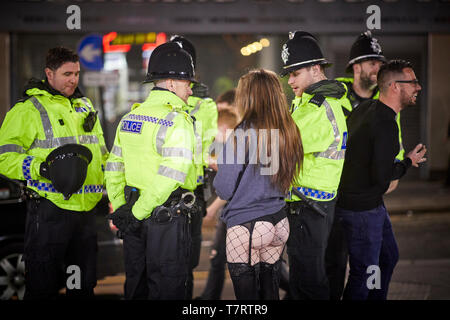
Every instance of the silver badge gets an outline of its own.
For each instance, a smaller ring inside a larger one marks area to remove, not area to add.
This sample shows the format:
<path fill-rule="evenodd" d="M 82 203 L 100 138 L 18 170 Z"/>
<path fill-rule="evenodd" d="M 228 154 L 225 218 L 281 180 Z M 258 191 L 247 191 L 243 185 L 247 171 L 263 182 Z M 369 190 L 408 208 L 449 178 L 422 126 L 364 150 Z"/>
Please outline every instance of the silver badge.
<path fill-rule="evenodd" d="M 372 38 L 371 41 L 371 47 L 374 52 L 378 54 L 380 54 L 382 51 L 381 47 L 377 40 L 378 39 Z"/>
<path fill-rule="evenodd" d="M 282 50 L 281 57 L 284 63 L 285 64 L 286 64 L 289 57 L 289 53 L 287 44 L 284 44 Z"/>

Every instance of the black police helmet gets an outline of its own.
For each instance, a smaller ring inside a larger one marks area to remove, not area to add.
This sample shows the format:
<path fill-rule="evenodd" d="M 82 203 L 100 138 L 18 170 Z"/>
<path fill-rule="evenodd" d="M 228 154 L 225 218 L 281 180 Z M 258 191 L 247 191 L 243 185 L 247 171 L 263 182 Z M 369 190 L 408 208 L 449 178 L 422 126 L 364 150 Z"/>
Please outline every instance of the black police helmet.
<path fill-rule="evenodd" d="M 67 144 L 53 150 L 47 157 L 46 159 L 49 169 L 49 176 L 55 189 L 63 194 L 65 201 L 69 199 L 73 193 L 77 192 L 82 186 L 86 178 L 88 166 L 92 159 L 92 153 L 87 147 L 77 144 Z"/>
<path fill-rule="evenodd" d="M 196 68 L 196 51 L 194 46 L 189 40 L 182 36 L 178 35 L 174 35 L 170 37 L 170 42 L 176 42 L 180 44 L 181 44 L 182 48 L 186 51 L 191 55 L 193 61 L 194 69 Z"/>
<path fill-rule="evenodd" d="M 356 40 L 353 44 L 350 51 L 349 61 L 346 67 L 346 73 L 352 73 L 352 66 L 353 64 L 362 62 L 366 60 L 378 60 L 386 62 L 386 58 L 383 56 L 381 45 L 379 44 L 377 39 L 373 37 L 370 31 L 366 31 L 358 36 Z"/>
<path fill-rule="evenodd" d="M 325 68 L 332 65 L 324 57 L 318 43 L 316 38 L 310 33 L 303 31 L 289 32 L 289 39 L 283 46 L 281 55 L 283 62 L 283 69 L 281 73 L 282 77 L 295 70 L 317 64 L 323 65 Z"/>
<path fill-rule="evenodd" d="M 149 60 L 147 76 L 144 82 L 145 83 L 163 79 L 173 79 L 188 80 L 195 82 L 194 75 L 195 77 L 193 62 L 191 55 L 181 47 L 181 45 L 176 42 L 168 42 L 157 46 L 152 53 Z"/>

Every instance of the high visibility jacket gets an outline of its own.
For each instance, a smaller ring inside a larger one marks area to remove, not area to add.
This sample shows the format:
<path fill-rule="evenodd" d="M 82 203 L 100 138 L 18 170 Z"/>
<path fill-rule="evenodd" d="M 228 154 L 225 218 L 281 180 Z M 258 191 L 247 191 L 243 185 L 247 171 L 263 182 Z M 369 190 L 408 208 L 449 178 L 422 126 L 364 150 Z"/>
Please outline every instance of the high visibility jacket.
<path fill-rule="evenodd" d="M 328 201 L 335 198 L 339 184 L 344 162 L 347 133 L 346 121 L 341 106 L 342 100 L 345 96 L 345 87 L 335 80 L 323 80 L 307 88 L 301 97 L 294 98 L 292 118 L 299 128 L 303 146 L 304 158 L 299 177 L 294 179 L 292 187 L 297 189 L 308 197 L 318 201 Z M 297 197 L 289 192 L 286 201 L 299 201 Z"/>
<path fill-rule="evenodd" d="M 218 110 L 214 101 L 210 98 L 202 98 L 194 96 L 190 96 L 184 109 L 188 113 L 195 118 L 196 149 L 197 151 L 197 158 L 201 160 L 201 162 L 197 163 L 197 181 L 198 185 L 203 184 L 204 180 L 204 167 L 207 167 L 209 163 L 209 149 L 217 133 Z"/>
<path fill-rule="evenodd" d="M 335 79 L 345 84 L 347 88 L 346 98 L 342 105 L 344 113 L 347 118 L 350 113 L 355 108 L 362 102 L 361 98 L 354 92 L 353 88 L 354 78 L 349 78 L 341 77 Z M 401 161 L 404 159 L 404 155 L 405 151 L 402 142 L 402 137 L 400 117 L 400 111 L 396 117 L 396 121 L 398 126 L 399 132 L 399 138 L 400 150 L 396 157 L 396 160 Z M 379 99 L 379 90 L 377 89 L 371 99 Z"/>
<path fill-rule="evenodd" d="M 125 204 L 124 187 L 128 185 L 140 189 L 140 197 L 134 205 L 132 211 L 135 217 L 140 220 L 148 218 L 155 207 L 163 204 L 178 187 L 193 191 L 196 187 L 195 156 L 195 138 L 192 118 L 182 110 L 186 105 L 179 97 L 166 89 L 154 88 L 143 103 L 133 105 L 132 110 L 121 119 L 117 129 L 114 144 L 107 162 L 105 173 L 107 192 L 114 210 Z"/>
<path fill-rule="evenodd" d="M 7 113 L 0 131 L 0 173 L 12 179 L 26 180 L 27 186 L 52 202 L 57 206 L 63 209 L 75 211 L 90 211 L 102 197 L 103 185 L 103 170 L 108 154 L 105 144 L 102 129 L 98 118 L 91 132 L 86 132 L 83 128 L 84 120 L 89 112 L 94 110 L 90 100 L 82 96 L 78 88 L 72 97 L 68 98 L 58 93 L 47 84 L 41 81 L 31 80 L 26 91 L 27 98 L 18 103 Z M 55 189 L 50 181 L 40 176 L 39 170 L 41 164 L 52 150 L 58 147 L 70 143 L 81 144 L 89 148 L 93 156 L 92 160 L 88 167 L 86 179 L 81 189 L 67 200 Z"/>

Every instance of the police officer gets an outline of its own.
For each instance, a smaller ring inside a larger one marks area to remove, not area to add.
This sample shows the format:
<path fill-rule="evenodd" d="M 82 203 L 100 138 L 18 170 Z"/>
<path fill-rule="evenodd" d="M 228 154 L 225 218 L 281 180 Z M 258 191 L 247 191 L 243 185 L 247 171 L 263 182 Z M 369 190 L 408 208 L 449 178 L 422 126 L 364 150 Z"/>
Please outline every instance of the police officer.
<path fill-rule="evenodd" d="M 329 290 L 327 276 L 325 270 L 325 251 L 334 214 L 335 200 L 344 161 L 347 130 L 344 116 L 341 105 L 346 93 L 345 86 L 335 80 L 328 80 L 324 74 L 324 68 L 330 65 L 323 55 L 315 37 L 308 32 L 297 31 L 289 33 L 289 40 L 283 45 L 282 52 L 283 68 L 281 76 L 289 75 L 289 83 L 296 96 L 292 105 L 292 116 L 300 130 L 304 151 L 304 161 L 300 175 L 295 179 L 290 193 L 287 199 L 290 213 L 288 217 L 291 231 L 287 245 L 290 269 L 289 270 L 292 299 L 329 299 Z"/>
<path fill-rule="evenodd" d="M 179 44 L 170 42 L 158 46 L 150 57 L 147 76 L 145 82 L 153 82 L 154 86 L 144 103 L 133 105 L 132 110 L 122 118 L 116 132 L 115 140 L 106 168 L 106 184 L 110 200 L 115 211 L 112 215 L 113 222 L 124 236 L 124 253 L 126 278 L 125 287 L 125 299 L 186 299 L 186 284 L 190 258 L 190 210 L 194 197 L 192 192 L 197 186 L 195 160 L 195 138 L 192 118 L 184 110 L 187 99 L 192 93 L 190 85 L 194 78 L 194 68 L 192 58 Z"/>
<path fill-rule="evenodd" d="M 370 31 L 366 31 L 358 36 L 358 37 L 351 47 L 349 61 L 346 67 L 346 72 L 353 75 L 353 77 L 343 77 L 335 79 L 347 85 L 347 98 L 342 106 L 346 117 L 364 101 L 379 98 L 379 91 L 377 85 L 377 75 L 380 68 L 386 61 L 380 44 L 377 39 L 373 37 Z M 335 219 L 331 230 L 328 247 L 326 255 L 327 271 L 330 284 L 330 298 L 333 300 L 339 300 L 343 294 L 348 256 L 345 237 L 342 226 L 339 220 Z M 396 119 L 399 131 L 399 136 L 400 150 L 396 157 L 396 161 L 400 161 L 404 159 L 404 150 L 402 144 L 402 139 L 400 121 L 400 113 L 398 113 Z M 396 188 L 399 180 L 395 180 L 391 184 L 389 192 Z"/>
<path fill-rule="evenodd" d="M 218 114 L 217 107 L 213 99 L 208 96 L 208 88 L 205 84 L 198 82 L 193 82 L 191 86 L 193 94 L 188 98 L 187 103 L 184 109 L 195 121 L 195 129 L 197 149 L 202 154 L 198 154 L 198 158 L 201 162 L 197 164 L 197 186 L 195 190 L 196 201 L 199 210 L 191 218 L 192 255 L 191 258 L 191 270 L 189 274 L 188 285 L 188 298 L 192 298 L 193 286 L 193 269 L 199 264 L 201 247 L 202 235 L 201 231 L 203 218 L 206 214 L 206 203 L 204 195 L 205 175 L 205 168 L 209 163 L 209 149 L 217 132 L 217 124 Z M 194 46 L 189 40 L 182 36 L 175 35 L 170 38 L 171 42 L 179 43 L 191 56 L 193 60 L 194 68 L 196 68 L 196 51 Z"/>
<path fill-rule="evenodd" d="M 96 283 L 96 263 L 97 237 L 95 229 L 94 208 L 102 197 L 103 183 L 103 168 L 108 155 L 101 126 L 91 102 L 78 89 L 80 66 L 78 57 L 72 50 L 62 47 L 49 49 L 46 57 L 45 80 L 31 79 L 25 87 L 24 96 L 7 114 L 0 131 L 0 173 L 12 179 L 24 180 L 33 197 L 27 203 L 27 216 L 24 253 L 25 261 L 26 287 L 25 299 L 42 299 L 55 298 L 65 283 L 63 278 L 70 265 L 81 277 L 80 282 L 67 288 L 67 295 L 76 296 L 91 296 Z"/>
<path fill-rule="evenodd" d="M 379 91 L 377 85 L 377 76 L 380 66 L 387 61 L 383 54 L 381 45 L 375 37 L 374 38 L 369 30 L 360 34 L 352 46 L 350 51 L 349 60 L 346 67 L 346 73 L 354 75 L 351 77 L 342 77 L 335 79 L 347 85 L 347 99 L 343 105 L 343 110 L 346 117 L 362 102 L 368 99 L 379 99 Z M 396 118 L 399 129 L 400 152 L 395 158 L 399 161 L 404 160 L 404 151 L 402 143 L 402 139 L 400 121 L 400 112 Z"/>

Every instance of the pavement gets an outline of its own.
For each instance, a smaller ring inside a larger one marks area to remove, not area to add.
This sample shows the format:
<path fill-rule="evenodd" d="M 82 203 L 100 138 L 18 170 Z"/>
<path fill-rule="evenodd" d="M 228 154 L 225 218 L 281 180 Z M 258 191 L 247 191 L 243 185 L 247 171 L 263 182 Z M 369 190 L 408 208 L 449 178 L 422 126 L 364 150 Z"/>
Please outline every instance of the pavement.
<path fill-rule="evenodd" d="M 396 267 L 391 281 L 388 298 L 390 300 L 450 300 L 450 188 L 444 189 L 441 182 L 417 181 L 401 181 L 397 189 L 390 194 L 385 196 L 385 205 L 391 215 L 391 219 L 400 249 L 400 260 Z M 213 220 L 203 225 L 203 239 L 200 263 L 194 274 L 194 297 L 199 296 L 205 286 L 209 268 L 209 253 L 214 235 L 215 224 Z M 123 296 L 123 285 L 125 278 L 123 274 L 113 277 L 109 277 L 99 281 L 96 290 L 96 294 L 113 297 Z M 227 273 L 221 300 L 235 300 L 231 279 Z M 281 296 L 285 294 L 280 290 Z"/>

